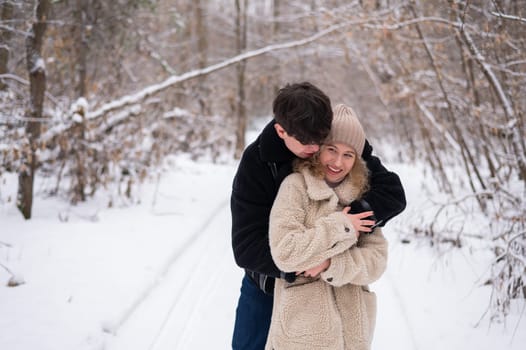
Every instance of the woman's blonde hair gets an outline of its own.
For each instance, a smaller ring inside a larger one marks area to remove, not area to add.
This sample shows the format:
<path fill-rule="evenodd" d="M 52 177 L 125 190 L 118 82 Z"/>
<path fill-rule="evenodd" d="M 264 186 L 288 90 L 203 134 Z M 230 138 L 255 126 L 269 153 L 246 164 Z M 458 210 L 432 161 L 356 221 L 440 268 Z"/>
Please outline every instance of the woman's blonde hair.
<path fill-rule="evenodd" d="M 350 177 L 352 185 L 359 189 L 358 200 L 369 188 L 369 171 L 364 160 L 360 156 L 356 155 L 356 160 L 351 170 L 346 177 Z M 296 159 L 293 164 L 293 171 L 299 172 L 304 169 L 306 169 L 312 173 L 316 177 L 322 179 L 324 178 L 325 174 L 324 170 L 319 158 L 321 149 L 311 157 L 306 159 Z"/>

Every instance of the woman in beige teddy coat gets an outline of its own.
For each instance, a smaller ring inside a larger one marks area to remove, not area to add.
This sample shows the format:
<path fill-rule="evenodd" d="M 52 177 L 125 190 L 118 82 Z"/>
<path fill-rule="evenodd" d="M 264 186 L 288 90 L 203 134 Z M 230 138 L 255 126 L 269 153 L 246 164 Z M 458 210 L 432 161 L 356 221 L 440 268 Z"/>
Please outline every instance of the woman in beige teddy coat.
<path fill-rule="evenodd" d="M 283 181 L 273 206 L 270 217 L 269 237 L 272 255 L 276 265 L 284 272 L 299 272 L 296 281 L 291 283 L 281 279 L 276 279 L 272 319 L 266 349 L 281 350 L 331 349 L 338 350 L 355 350 L 370 349 L 375 324 L 376 308 L 376 295 L 368 289 L 368 285 L 378 279 L 386 269 L 387 253 L 387 243 L 379 227 L 372 232 L 360 232 L 363 227 L 372 223 L 359 214 L 349 215 L 347 204 L 358 198 L 367 190 L 368 184 L 367 168 L 360 157 L 365 143 L 365 136 L 362 126 L 351 108 L 344 105 L 336 105 L 331 133 L 317 155 L 307 160 L 300 160 L 295 167 L 295 171 Z"/>

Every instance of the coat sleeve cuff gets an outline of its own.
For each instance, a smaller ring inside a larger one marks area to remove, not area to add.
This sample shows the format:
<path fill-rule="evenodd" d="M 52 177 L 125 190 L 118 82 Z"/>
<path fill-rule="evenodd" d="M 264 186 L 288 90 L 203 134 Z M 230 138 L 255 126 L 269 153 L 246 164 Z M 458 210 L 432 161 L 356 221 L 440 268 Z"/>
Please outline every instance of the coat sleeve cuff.
<path fill-rule="evenodd" d="M 321 278 L 328 283 L 336 287 L 343 285 L 341 282 L 339 277 L 343 275 L 345 270 L 344 260 L 341 254 L 331 258 L 331 263 L 328 269 L 321 274 Z"/>
<path fill-rule="evenodd" d="M 340 212 L 337 212 L 330 214 L 331 220 L 335 226 L 330 230 L 337 234 L 333 238 L 337 241 L 342 241 L 349 242 L 349 238 L 351 240 L 350 245 L 351 246 L 355 244 L 357 240 L 356 231 L 351 222 L 346 216 L 346 215 Z"/>

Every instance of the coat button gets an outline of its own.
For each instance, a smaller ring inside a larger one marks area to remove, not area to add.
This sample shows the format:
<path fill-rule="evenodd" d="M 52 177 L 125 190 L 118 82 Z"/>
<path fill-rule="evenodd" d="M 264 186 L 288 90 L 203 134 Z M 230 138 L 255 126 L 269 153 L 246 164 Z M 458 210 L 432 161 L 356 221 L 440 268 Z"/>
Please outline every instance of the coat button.
<path fill-rule="evenodd" d="M 329 282 L 332 282 L 333 278 L 331 277 L 327 278 L 328 283 Z"/>
<path fill-rule="evenodd" d="M 350 229 L 347 227 L 345 227 L 345 232 L 350 232 Z"/>

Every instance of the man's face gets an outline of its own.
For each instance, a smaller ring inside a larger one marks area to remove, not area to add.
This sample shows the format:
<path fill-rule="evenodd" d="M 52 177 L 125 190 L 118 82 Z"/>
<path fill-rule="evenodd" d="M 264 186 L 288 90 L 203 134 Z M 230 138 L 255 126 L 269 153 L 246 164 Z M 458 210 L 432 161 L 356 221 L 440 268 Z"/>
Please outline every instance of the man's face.
<path fill-rule="evenodd" d="M 276 123 L 274 126 L 279 137 L 283 139 L 285 144 L 288 149 L 298 157 L 303 159 L 308 158 L 315 154 L 319 150 L 320 146 L 317 144 L 306 144 L 308 145 L 303 144 L 294 137 L 288 134 L 285 130 L 280 124 Z"/>

